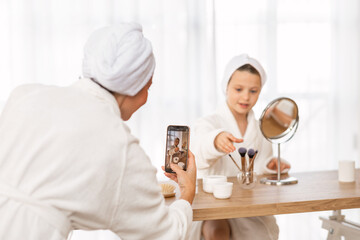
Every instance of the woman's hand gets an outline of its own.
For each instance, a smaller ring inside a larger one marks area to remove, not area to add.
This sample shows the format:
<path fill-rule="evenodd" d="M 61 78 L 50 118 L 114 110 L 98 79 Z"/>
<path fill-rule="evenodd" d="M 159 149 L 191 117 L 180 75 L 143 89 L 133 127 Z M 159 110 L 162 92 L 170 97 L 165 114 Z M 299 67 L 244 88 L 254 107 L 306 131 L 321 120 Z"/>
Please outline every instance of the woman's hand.
<path fill-rule="evenodd" d="M 239 139 L 233 136 L 231 133 L 223 131 L 224 132 L 219 133 L 215 138 L 214 143 L 216 149 L 221 152 L 227 153 L 227 154 L 232 152 L 236 150 L 236 149 L 233 144 L 234 142 L 239 143 L 243 142 L 243 139 Z"/>
<path fill-rule="evenodd" d="M 267 169 L 268 168 L 272 170 L 275 170 L 277 173 L 278 169 L 278 163 L 277 158 L 272 158 L 274 159 L 271 159 L 267 165 Z M 290 165 L 281 161 L 280 162 L 280 172 L 281 172 L 285 169 L 290 169 L 291 167 Z"/>
<path fill-rule="evenodd" d="M 178 183 L 179 187 L 180 187 L 181 195 L 180 199 L 183 199 L 187 201 L 188 201 L 191 205 L 195 196 L 196 184 L 196 169 L 195 158 L 191 151 L 189 150 L 188 162 L 186 171 L 182 170 L 182 168 L 177 165 L 172 163 L 170 166 L 171 168 L 175 173 L 170 173 L 164 172 L 164 175 L 171 179 L 172 180 Z M 164 166 L 162 166 L 162 169 L 165 170 Z"/>

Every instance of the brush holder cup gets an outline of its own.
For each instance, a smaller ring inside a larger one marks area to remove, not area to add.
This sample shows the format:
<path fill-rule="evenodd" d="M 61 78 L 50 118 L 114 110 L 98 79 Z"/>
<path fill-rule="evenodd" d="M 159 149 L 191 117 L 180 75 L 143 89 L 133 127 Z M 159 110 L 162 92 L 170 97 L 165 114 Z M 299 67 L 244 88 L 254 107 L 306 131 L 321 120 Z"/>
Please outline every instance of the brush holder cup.
<path fill-rule="evenodd" d="M 237 178 L 238 182 L 243 189 L 251 189 L 255 187 L 257 183 L 257 176 L 256 172 L 252 171 L 245 171 L 237 174 Z"/>

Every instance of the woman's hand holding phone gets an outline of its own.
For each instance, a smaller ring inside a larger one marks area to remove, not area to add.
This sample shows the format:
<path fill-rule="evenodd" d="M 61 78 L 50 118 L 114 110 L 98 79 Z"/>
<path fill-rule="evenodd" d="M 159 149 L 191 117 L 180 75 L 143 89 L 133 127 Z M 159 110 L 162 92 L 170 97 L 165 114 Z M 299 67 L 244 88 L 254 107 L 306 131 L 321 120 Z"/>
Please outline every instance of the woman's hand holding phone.
<path fill-rule="evenodd" d="M 181 169 L 178 165 L 171 163 L 173 164 L 170 164 L 171 169 L 176 173 L 172 173 L 164 172 L 164 175 L 176 182 L 177 182 L 180 188 L 181 195 L 180 199 L 183 199 L 187 201 L 188 201 L 191 205 L 195 196 L 196 184 L 196 169 L 195 158 L 191 151 L 189 149 L 188 159 L 188 163 L 187 170 L 185 171 Z M 163 165 L 162 168 L 165 172 L 165 169 Z"/>

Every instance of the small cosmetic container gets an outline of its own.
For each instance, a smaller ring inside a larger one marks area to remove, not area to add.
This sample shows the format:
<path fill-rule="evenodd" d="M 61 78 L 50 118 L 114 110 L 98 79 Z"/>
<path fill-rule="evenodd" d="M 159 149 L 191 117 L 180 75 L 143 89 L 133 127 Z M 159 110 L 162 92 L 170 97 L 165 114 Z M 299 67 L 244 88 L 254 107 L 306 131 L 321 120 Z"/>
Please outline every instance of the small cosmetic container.
<path fill-rule="evenodd" d="M 210 176 L 205 176 L 203 179 L 203 191 L 209 193 L 213 193 L 213 185 L 216 183 L 227 182 L 227 177 L 223 175 L 208 175 Z"/>
<path fill-rule="evenodd" d="M 232 182 L 221 182 L 219 183 L 215 183 L 213 186 L 213 194 L 215 198 L 221 199 L 225 199 L 230 198 L 232 194 L 233 184 Z"/>

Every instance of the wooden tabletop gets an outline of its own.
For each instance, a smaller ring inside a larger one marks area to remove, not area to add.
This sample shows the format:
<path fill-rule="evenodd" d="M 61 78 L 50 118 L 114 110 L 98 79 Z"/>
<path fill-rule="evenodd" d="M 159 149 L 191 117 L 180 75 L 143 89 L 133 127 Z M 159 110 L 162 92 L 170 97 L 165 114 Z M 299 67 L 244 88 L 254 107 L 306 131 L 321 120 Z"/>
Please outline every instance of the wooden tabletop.
<path fill-rule="evenodd" d="M 201 220 L 224 219 L 242 217 L 261 216 L 294 213 L 298 213 L 318 211 L 356 208 L 360 208 L 360 170 L 356 169 L 356 182 L 352 183 L 339 183 L 338 178 L 337 171 L 306 172 L 302 173 L 291 173 L 291 176 L 298 178 L 298 184 L 278 186 L 271 186 L 258 183 L 252 190 L 243 190 L 238 183 L 236 178 L 228 178 L 228 180 L 234 183 L 232 196 L 228 199 L 222 200 L 214 198 L 212 194 L 203 192 L 202 187 L 202 181 L 198 179 L 198 191 L 192 205 L 193 211 L 193 221 Z M 169 204 L 177 198 L 168 198 L 165 203 Z M 258 176 L 258 180 L 263 176 Z"/>

